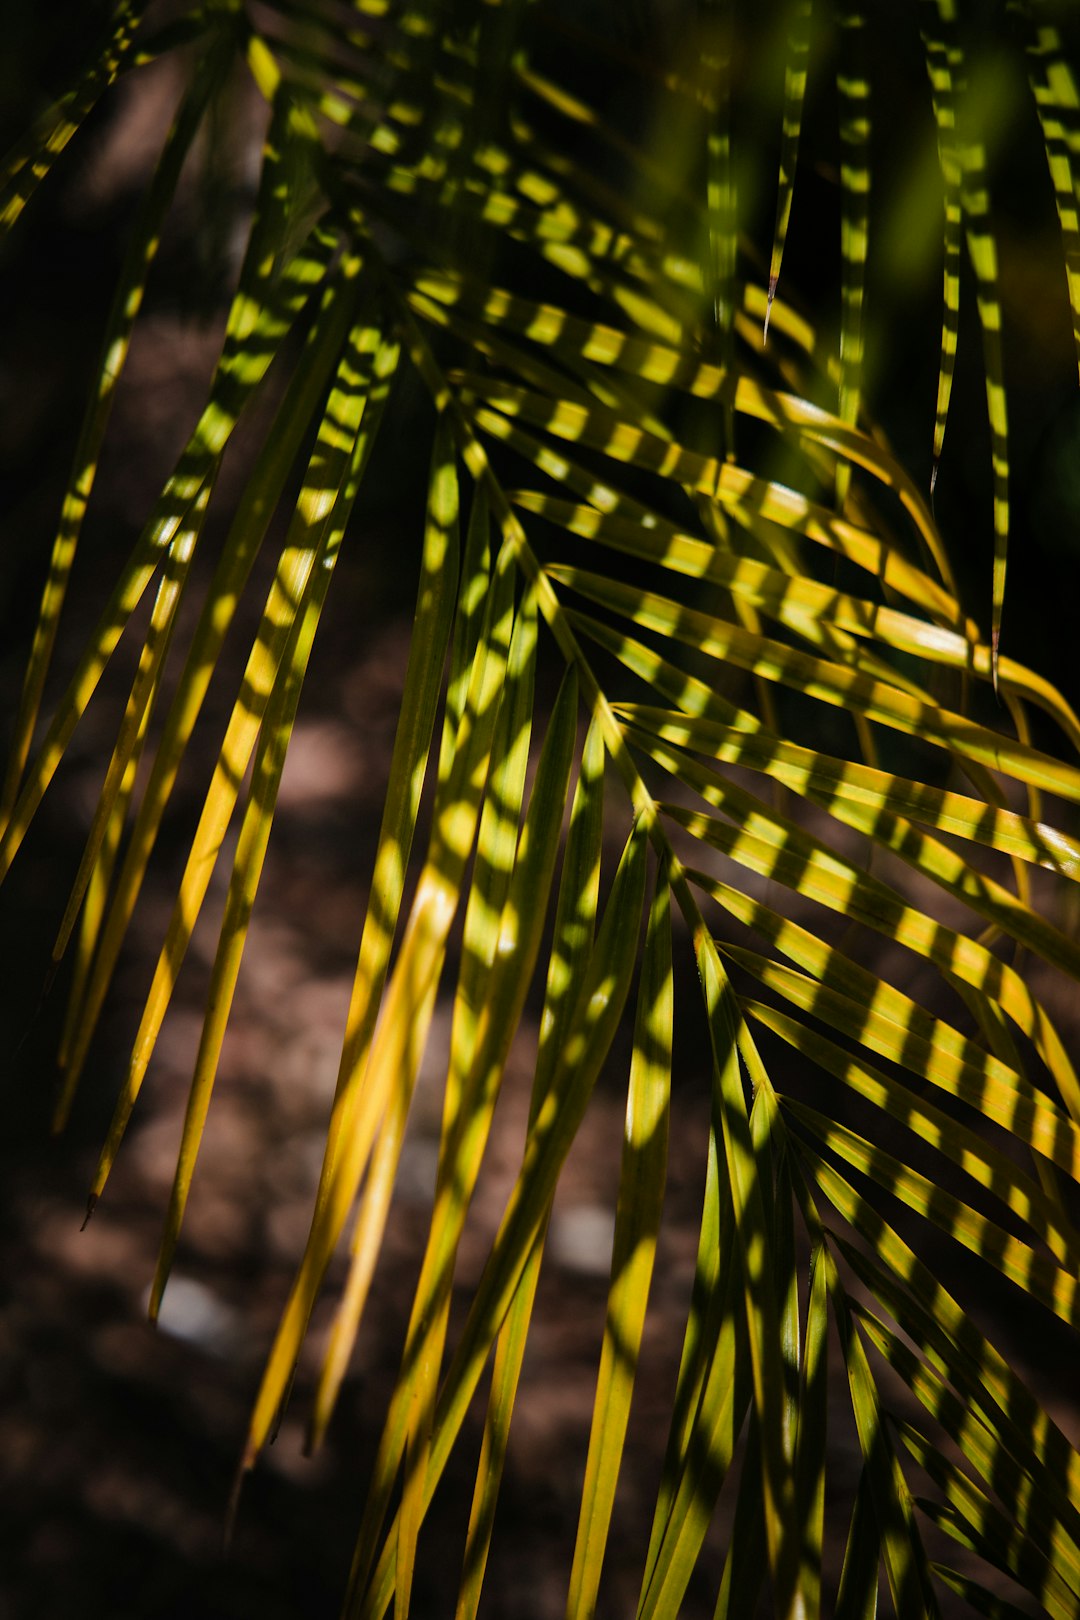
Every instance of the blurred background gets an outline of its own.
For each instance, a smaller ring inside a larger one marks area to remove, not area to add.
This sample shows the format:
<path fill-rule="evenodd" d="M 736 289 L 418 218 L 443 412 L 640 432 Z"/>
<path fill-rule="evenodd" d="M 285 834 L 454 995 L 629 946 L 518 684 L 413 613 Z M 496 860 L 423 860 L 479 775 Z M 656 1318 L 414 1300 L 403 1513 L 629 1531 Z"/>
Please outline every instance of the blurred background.
<path fill-rule="evenodd" d="M 157 1333 L 145 1313 L 215 939 L 198 932 L 132 1127 L 101 1209 L 81 1233 L 85 1197 L 230 699 L 228 667 L 211 691 L 201 747 L 188 758 L 97 1046 L 66 1134 L 48 1134 L 65 975 L 49 986 L 46 966 L 102 777 L 123 691 L 119 680 L 93 706 L 0 897 L 0 1013 L 8 1056 L 0 1156 L 0 1540 L 0 1615 L 14 1619 L 336 1615 L 386 1394 L 394 1376 L 433 1183 L 448 1002 L 437 1014 L 372 1305 L 338 1415 L 317 1458 L 301 1455 L 305 1401 L 327 1321 L 319 1316 L 291 1414 L 245 1491 L 232 1548 L 221 1548 L 225 1507 L 260 1367 L 306 1235 L 404 674 L 422 522 L 424 473 L 411 446 L 424 402 L 406 386 L 381 431 L 397 450 L 362 496 L 313 658 L 183 1241 Z M 5 336 L 0 356 L 0 705 L 13 713 L 82 409 L 133 210 L 177 102 L 182 64 L 169 60 L 139 71 L 105 98 L 0 251 Z M 1001 253 L 1016 506 L 1004 646 L 1078 696 L 1074 620 L 1080 546 L 1080 408 L 1058 227 L 1037 125 L 1013 53 L 999 49 L 992 26 L 977 64 L 980 102 L 993 114 L 992 189 Z M 64 620 L 55 695 L 197 414 L 215 361 L 256 179 L 263 112 L 250 84 L 238 77 L 184 178 L 122 382 Z M 559 1197 L 486 1588 L 487 1613 L 545 1619 L 562 1613 L 603 1318 L 622 1117 L 616 1064 L 582 1132 Z M 906 4 L 882 4 L 873 64 L 875 183 L 868 310 L 868 404 L 919 483 L 928 482 L 940 312 L 940 187 L 925 71 Z M 678 1057 L 669 1201 L 602 1614 L 632 1612 L 693 1269 L 705 1152 L 708 1084 L 702 1053 L 690 1036 Z M 538 47 L 553 53 L 581 27 L 609 40 L 611 61 L 588 74 L 590 95 L 691 184 L 703 184 L 701 155 L 634 62 L 679 61 L 678 7 L 592 3 L 552 8 L 563 30 Z M 989 620 L 989 447 L 972 288 L 966 284 L 956 388 L 936 507 L 977 618 Z M 825 39 L 816 43 L 782 293 L 835 328 L 839 225 L 835 94 Z M 0 116 L 5 147 L 83 62 L 109 7 L 56 0 L 48 7 L 9 7 L 0 62 Z M 753 8 L 735 77 L 741 226 L 764 257 L 772 228 L 783 68 L 779 14 Z M 460 1282 L 474 1282 L 517 1164 L 527 1107 L 535 1010 L 508 1076 Z M 451 1613 L 458 1568 L 472 1482 L 466 1459 L 446 1481 L 415 1594 L 418 1615 Z M 1041 1324 L 1001 1328 L 1075 1433 L 1062 1369 L 1066 1338 Z M 688 1596 L 687 1616 L 711 1615 L 726 1543 L 722 1512 Z M 250 452 L 241 431 L 215 496 L 217 534 Z M 233 685 L 251 615 L 230 636 Z M 986 1309 L 1000 1324 L 1008 1303 L 988 1288 Z"/>

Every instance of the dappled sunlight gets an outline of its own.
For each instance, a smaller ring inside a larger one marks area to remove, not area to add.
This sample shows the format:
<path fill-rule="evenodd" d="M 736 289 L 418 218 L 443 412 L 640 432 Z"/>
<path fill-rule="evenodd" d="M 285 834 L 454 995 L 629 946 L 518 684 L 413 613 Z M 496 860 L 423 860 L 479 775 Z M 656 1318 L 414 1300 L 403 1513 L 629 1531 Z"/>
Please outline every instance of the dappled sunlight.
<path fill-rule="evenodd" d="M 186 1459 L 193 1364 L 213 1394 L 193 1428 L 210 1455 L 216 1500 L 260 1613 L 296 1612 L 309 1562 L 328 1558 L 351 1620 L 434 1612 L 739 1620 L 865 1615 L 1080 1614 L 1080 1460 L 1046 1371 L 1078 1328 L 1080 1083 L 1074 1062 L 1080 722 L 1067 696 L 1024 662 L 1005 607 L 1012 462 L 1003 355 L 1009 317 L 989 190 L 1019 128 L 991 106 L 992 73 L 945 3 L 903 19 L 797 1 L 755 31 L 722 6 L 680 21 L 507 4 L 359 0 L 351 12 L 288 0 L 208 7 L 164 25 L 125 0 L 91 69 L 46 111 L 0 172 L 0 234 L 8 230 L 109 86 L 157 57 L 195 64 L 137 209 L 46 559 L 0 804 L 0 871 L 26 913 L 9 994 L 33 1004 L 32 952 L 65 991 L 54 1118 L 65 1173 L 91 1185 L 85 1234 L 66 1229 L 58 1182 L 39 1195 L 13 1152 L 17 1238 L 44 1270 L 42 1321 L 63 1324 L 58 1284 L 71 1283 L 93 1319 L 82 1367 L 105 1412 L 61 1464 L 83 1521 L 139 1524 L 217 1584 L 203 1511 L 162 1492 L 140 1521 L 127 1466 L 99 1475 L 130 1382 L 146 1380 Z M 138 535 L 110 538 L 111 595 L 81 602 L 76 561 L 121 470 L 103 452 L 137 398 L 124 372 L 198 183 L 245 252 L 221 256 L 217 365 L 183 430 L 165 377 L 154 402 L 180 452 Z M 939 154 L 932 203 L 945 261 L 936 402 L 893 408 L 923 383 L 881 370 L 894 287 L 874 236 L 879 148 L 895 158 L 907 121 Z M 1017 0 L 1008 41 L 1052 175 L 1074 329 L 1079 331 L 1073 69 L 1055 27 Z M 213 164 L 236 80 L 250 103 L 244 198 L 214 194 Z M 30 1416 L 14 1450 L 40 1445 L 58 1398 L 36 1383 L 37 1326 L 0 1318 L 25 1363 Z M 960 352 L 966 301 L 983 342 L 980 452 Z M 30 1019 L 35 1084 L 13 1088 L 14 1121 L 37 1120 L 45 1019 Z M 288 1592 L 273 1593 L 273 1541 L 311 1538 Z M 906 48 L 931 85 L 925 109 L 903 88 Z M 815 193 L 839 240 L 810 251 Z M 939 463 L 967 494 L 934 512 Z M 763 192 L 759 124 L 774 130 Z M 835 127 L 822 148 L 819 78 Z M 925 440 L 929 493 L 910 447 Z"/>

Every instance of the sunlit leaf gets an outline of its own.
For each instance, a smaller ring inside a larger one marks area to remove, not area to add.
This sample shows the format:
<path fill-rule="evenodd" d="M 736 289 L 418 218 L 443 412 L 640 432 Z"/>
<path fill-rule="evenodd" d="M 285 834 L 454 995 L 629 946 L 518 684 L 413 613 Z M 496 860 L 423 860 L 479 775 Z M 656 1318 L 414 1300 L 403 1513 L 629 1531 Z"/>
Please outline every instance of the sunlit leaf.
<path fill-rule="evenodd" d="M 628 1091 L 622 1167 L 611 1266 L 612 1279 L 568 1604 L 574 1612 L 593 1610 L 603 1561 L 644 1322 L 664 1192 L 670 1098 L 673 1001 L 668 890 L 661 875 L 650 915 L 636 1017 L 634 1052 Z"/>
<path fill-rule="evenodd" d="M 1080 1237 L 1065 1221 L 1041 1187 L 1019 1169 L 1012 1160 L 988 1142 L 983 1133 L 955 1121 L 926 1098 L 917 1096 L 911 1089 L 780 1011 L 757 1002 L 742 1002 L 744 1012 L 789 1043 L 819 1067 L 834 1074 L 849 1089 L 881 1107 L 914 1132 L 920 1140 L 940 1150 L 949 1160 L 998 1196 L 1038 1235 L 1064 1264 L 1075 1264 Z"/>
<path fill-rule="evenodd" d="M 399 914 L 424 780 L 427 774 L 439 690 L 454 611 L 454 592 L 460 572 L 464 599 L 482 562 L 478 554 L 487 545 L 485 512 L 475 507 L 463 572 L 459 555 L 457 474 L 446 424 L 441 422 L 435 441 L 413 647 L 402 699 L 372 879 L 372 896 L 365 919 L 339 1067 L 335 1103 L 328 1132 L 316 1212 L 325 1196 L 338 1147 L 342 1116 L 353 1076 L 363 1068 L 389 966 L 393 935 L 392 921 Z M 344 1374 L 366 1300 L 391 1195 L 410 1099 L 402 1090 L 379 1137 L 356 1222 L 349 1273 L 324 1360 L 311 1423 L 312 1444 L 321 1441 Z M 466 672 L 464 648 L 455 663 Z"/>
<path fill-rule="evenodd" d="M 26 137 L 6 157 L 0 177 L 0 232 L 7 232 L 15 223 L 40 182 L 47 176 L 56 160 L 89 115 L 98 100 L 134 56 L 138 31 L 147 7 L 147 0 L 121 0 L 113 10 L 111 35 L 86 70 L 80 81 L 39 118 Z"/>
<path fill-rule="evenodd" d="M 867 56 L 867 19 L 862 7 L 845 0 L 837 4 L 838 50 L 837 89 L 840 106 L 839 127 L 841 146 L 841 317 L 840 321 L 838 415 L 853 426 L 859 418 L 864 350 L 863 315 L 868 248 L 871 183 L 870 148 L 872 127 L 870 110 L 871 94 Z M 849 464 L 840 461 L 837 468 L 837 508 L 843 511 L 850 480 Z"/>
<path fill-rule="evenodd" d="M 97 385 L 84 416 L 28 664 L 0 807 L 0 827 L 6 827 L 29 751 L 75 553 L 119 379 L 126 360 L 135 321 L 142 306 L 148 274 L 158 249 L 164 220 L 173 200 L 180 172 L 208 104 L 228 65 L 229 55 L 218 40 L 182 104 L 171 129 L 138 218 L 116 288 L 103 342 Z"/>
<path fill-rule="evenodd" d="M 363 1336 L 405 1323 L 372 1461 L 362 1469 L 346 1615 L 407 1620 L 435 1586 L 459 1620 L 479 1614 L 529 1348 L 545 1330 L 541 1273 L 551 1212 L 592 1113 L 626 1088 L 611 1271 L 598 1305 L 591 1425 L 568 1477 L 567 1617 L 598 1614 L 627 1559 L 623 1506 L 655 1489 L 636 1612 L 665 1620 L 715 1601 L 716 1620 L 800 1620 L 1080 1614 L 1080 1455 L 1050 1411 L 1069 1391 L 1024 1384 L 981 1283 L 1003 1278 L 1023 1332 L 1076 1334 L 1080 1093 L 1068 1017 L 1079 976 L 1080 716 L 1049 679 L 1001 650 L 1009 512 L 1008 408 L 1024 416 L 1033 489 L 1064 323 L 1029 296 L 1045 245 L 1059 242 L 1077 336 L 1078 103 L 1072 25 L 1039 0 L 1011 0 L 1000 12 L 929 0 L 895 18 L 855 0 L 792 0 L 759 15 L 732 0 L 687 9 L 423 0 L 223 0 L 143 25 L 141 4 L 118 0 L 98 51 L 16 147 L 0 177 L 0 230 L 15 225 L 64 151 L 131 134 L 121 77 L 152 105 L 157 61 L 179 104 L 169 133 L 130 170 L 145 177 L 60 511 L 36 621 L 0 807 L 0 877 L 51 833 L 40 802 L 66 764 L 81 851 L 53 956 L 72 956 L 55 1123 L 67 1119 L 120 963 L 150 980 L 92 1194 L 102 1192 L 168 1017 L 183 1016 L 182 962 L 206 937 L 208 992 L 150 1309 L 157 1315 L 184 1219 L 274 831 L 279 786 L 303 704 L 337 701 L 307 670 L 355 534 L 368 625 L 423 542 L 403 694 L 384 780 L 373 749 L 356 826 L 362 861 L 370 803 L 382 804 L 311 1224 L 255 1396 L 237 1486 L 314 1370 L 309 1442 L 324 1439 Z M 204 306 L 225 336 L 177 464 L 99 599 L 88 567 L 85 644 L 66 645 L 76 539 L 109 512 L 110 409 L 162 255 L 201 217 L 220 250 Z M 373 1311 L 421 1068 L 444 1088 L 427 1237 L 390 1312 Z M 919 254 L 877 227 L 892 194 L 932 227 L 943 200 L 944 293 L 930 487 L 909 458 L 921 407 L 909 384 L 928 355 Z M 960 363 L 987 386 L 991 461 L 967 469 L 954 419 L 955 480 L 939 526 L 931 504 L 953 389 L 965 249 L 983 345 Z M 654 1430 L 665 1454 L 625 1492 L 636 1389 L 651 1401 L 673 1329 L 683 1342 Z M 685 1215 L 664 1203 L 685 1127 L 703 1185 L 692 1282 Z M 985 626 L 968 592 L 982 503 L 994 516 Z M 473 1485 L 461 1565 L 442 1514 L 450 1478 Z M 505 1115 L 519 1124 L 495 1236 L 484 1222 L 506 1155 Z M 955 1298 L 940 1279 L 935 1243 L 957 1254 Z M 158 884 L 179 826 L 182 875 Z M 668 1238 L 682 1267 L 653 1283 Z M 206 776 L 185 829 L 187 782 Z"/>
<path fill-rule="evenodd" d="M 544 1102 L 573 1009 L 574 988 L 586 966 L 592 946 L 598 897 L 603 816 L 604 751 L 599 731 L 594 722 L 583 749 L 563 864 L 555 926 L 555 941 L 549 960 L 548 979 L 530 1107 L 530 1124 L 536 1119 Z M 546 1229 L 545 1220 L 535 1240 L 496 1343 L 484 1437 L 470 1517 L 458 1611 L 461 1620 L 475 1613 L 479 1601 L 510 1430 L 510 1423 L 535 1300 Z"/>
<path fill-rule="evenodd" d="M 167 716 L 107 911 L 99 910 L 100 939 L 96 928 L 87 943 L 95 947 L 94 960 L 84 988 L 77 980 L 71 991 L 69 1025 L 61 1057 L 67 1073 L 57 1113 L 61 1120 L 78 1082 L 184 752 L 194 731 L 222 643 L 276 505 L 337 360 L 348 329 L 352 303 L 334 284 L 329 288 L 288 391 L 279 408 L 233 521 L 207 594 Z M 384 395 L 387 375 L 378 379 L 377 387 Z"/>
<path fill-rule="evenodd" d="M 790 0 L 787 10 L 787 53 L 785 73 L 778 196 L 768 283 L 768 301 L 763 331 L 767 340 L 770 310 L 778 284 L 794 191 L 795 171 L 800 137 L 803 101 L 806 89 L 810 36 L 811 0 Z"/>
<path fill-rule="evenodd" d="M 339 1149 L 326 1163 L 311 1234 L 269 1357 L 251 1419 L 245 1462 L 251 1462 L 267 1436 L 291 1374 L 318 1290 L 357 1193 L 391 1089 L 405 1080 L 411 1092 L 430 1022 L 450 929 L 459 906 L 466 865 L 472 850 L 513 631 L 513 573 L 505 546 L 495 571 L 496 587 L 489 595 L 460 724 L 454 766 L 440 796 L 428 857 L 414 896 L 395 966 L 384 994 L 381 1017 L 365 1051 L 349 1045 L 350 1066 L 339 1075 L 337 1104 Z"/>
<path fill-rule="evenodd" d="M 637 831 L 627 845 L 576 1002 L 556 1071 L 528 1142 L 522 1167 L 444 1382 L 434 1419 L 432 1447 L 425 1480 L 424 1505 L 430 1501 L 496 1336 L 512 1300 L 536 1238 L 544 1222 L 555 1184 L 614 1034 L 629 990 L 644 896 L 646 843 Z M 397 1526 L 395 1521 L 384 1543 L 383 1551 L 368 1580 L 367 1542 L 360 1541 L 345 1612 L 383 1615 L 395 1585 Z"/>
<path fill-rule="evenodd" d="M 858 1438 L 874 1513 L 880 1530 L 882 1553 L 897 1614 L 938 1615 L 927 1561 L 913 1513 L 912 1500 L 893 1447 L 877 1389 L 864 1349 L 855 1327 L 831 1255 L 826 1251 L 822 1257 L 846 1366 Z"/>
<path fill-rule="evenodd" d="M 362 464 L 354 454 L 366 400 L 366 373 L 381 340 L 378 328 L 361 327 L 352 335 L 342 359 L 328 409 L 264 611 L 191 848 L 134 1043 L 127 1074 L 91 1187 L 91 1200 L 100 1198 L 143 1082 L 249 762 L 261 737 L 261 768 L 269 780 L 253 782 L 247 837 L 242 836 L 231 908 L 224 931 L 227 953 L 219 958 L 219 974 L 230 980 L 238 970 L 243 938 L 269 830 L 266 795 L 275 794 L 284 758 L 276 728 L 292 729 L 290 709 L 299 693 L 284 671 L 288 651 L 305 664 L 311 645 L 303 630 L 309 586 L 315 581 L 315 602 L 337 551 Z M 194 1111 L 189 1116 L 196 1143 L 225 1025 L 210 1023 L 193 1085 Z M 190 1133 L 182 1159 L 186 1176 L 191 1168 Z M 216 1004 L 227 1012 L 230 990 Z M 275 692 L 282 710 L 271 714 Z"/>
<path fill-rule="evenodd" d="M 972 125 L 964 57 L 959 39 L 956 0 L 920 0 L 923 39 L 938 129 L 946 198 L 946 255 L 945 310 L 935 447 L 935 478 L 944 429 L 959 320 L 959 251 L 960 215 L 976 285 L 976 301 L 982 332 L 992 453 L 993 498 L 992 671 L 995 688 L 998 682 L 998 655 L 1004 599 L 1009 525 L 1009 455 L 997 241 L 991 226 L 986 154 L 983 141 Z"/>
<path fill-rule="evenodd" d="M 1028 4 L 1019 4 L 1011 8 L 1020 14 L 1032 93 L 1041 126 L 1062 235 L 1075 342 L 1080 365 L 1080 165 L 1080 144 L 1076 131 L 1077 114 L 1080 109 L 1080 91 L 1059 30 L 1040 6 L 1036 17 Z"/>

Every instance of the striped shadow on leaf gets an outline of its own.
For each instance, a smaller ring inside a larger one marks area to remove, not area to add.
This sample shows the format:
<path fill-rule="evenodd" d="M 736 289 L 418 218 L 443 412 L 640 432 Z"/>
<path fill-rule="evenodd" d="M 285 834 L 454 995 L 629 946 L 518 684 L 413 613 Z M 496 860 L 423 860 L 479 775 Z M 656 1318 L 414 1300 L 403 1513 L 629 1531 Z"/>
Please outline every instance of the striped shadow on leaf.
<path fill-rule="evenodd" d="M 16 146 L 0 177 L 6 253 L 80 145 L 90 149 L 152 61 L 176 65 L 176 105 L 151 156 L 48 544 L 19 554 L 40 572 L 0 811 L 0 877 L 77 805 L 74 875 L 56 914 L 54 962 L 70 979 L 55 1124 L 104 1095 L 112 981 L 147 970 L 91 1196 L 104 1194 L 132 1121 L 159 1119 L 169 1040 L 204 952 L 206 984 L 149 1312 L 197 1246 L 194 1214 L 230 1069 L 229 1028 L 243 1027 L 255 936 L 282 849 L 305 942 L 322 926 L 312 871 L 348 847 L 339 900 L 357 910 L 310 1202 L 242 1438 L 238 1484 L 296 1405 L 315 1449 L 345 1406 L 363 1458 L 344 1613 L 372 1620 L 441 1608 L 462 1620 L 522 1602 L 505 1571 L 537 1567 L 513 1535 L 548 1535 L 541 1512 L 514 1513 L 552 1297 L 593 1331 L 588 1362 L 558 1361 L 578 1424 L 556 1483 L 562 1541 L 526 1595 L 574 1620 L 626 1608 L 646 1620 L 1036 1614 L 1080 1620 L 1080 1455 L 1054 1413 L 1070 1391 L 1028 1388 L 1008 1347 L 1012 1319 L 1076 1347 L 1080 1093 L 1075 1045 L 1080 717 L 1023 647 L 1049 641 L 1031 603 L 1059 588 L 1032 565 L 1025 603 L 1005 587 L 1011 480 L 1053 401 L 1051 354 L 1077 325 L 1077 80 L 1073 31 L 1040 0 L 989 9 L 943 0 L 892 11 L 842 0 L 706 0 L 698 8 L 436 0 L 220 0 L 175 19 L 114 4 L 96 50 Z M 125 443 L 123 392 L 154 299 L 191 272 L 175 241 L 215 196 L 213 229 L 241 249 L 221 270 L 219 356 L 171 471 L 98 598 L 77 583 Z M 404 690 L 336 840 L 282 826 L 287 759 L 312 707 L 352 726 L 352 646 L 400 608 Z M 590 1312 L 549 1230 L 606 1120 L 608 1160 L 587 1166 L 614 1231 Z M 935 244 L 932 284 L 903 287 L 878 221 L 922 146 L 941 175 L 915 198 Z M 236 198 L 200 178 L 201 153 L 239 105 Z M 1026 238 L 1060 248 L 1057 313 L 1027 297 Z M 969 403 L 986 388 L 990 454 L 964 454 Z M 410 1185 L 409 1128 L 424 1132 L 433 1184 Z M 967 255 L 983 349 L 960 338 Z M 911 445 L 945 465 L 938 518 Z M 991 83 L 1009 84 L 1027 133 L 993 100 Z M 977 571 L 982 525 L 994 566 Z"/>

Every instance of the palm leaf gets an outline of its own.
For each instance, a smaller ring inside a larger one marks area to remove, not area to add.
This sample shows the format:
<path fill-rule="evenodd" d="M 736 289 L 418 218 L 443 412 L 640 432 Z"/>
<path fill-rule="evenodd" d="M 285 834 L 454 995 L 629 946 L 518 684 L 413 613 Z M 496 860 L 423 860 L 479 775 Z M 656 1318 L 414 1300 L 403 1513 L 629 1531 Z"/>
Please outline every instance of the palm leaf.
<path fill-rule="evenodd" d="M 1061 1007 L 1080 970 L 1065 903 L 1080 875 L 1080 721 L 1066 696 L 1002 644 L 1009 473 L 1002 297 L 988 187 L 993 150 L 971 104 L 967 8 L 925 0 L 910 28 L 929 69 L 945 206 L 945 303 L 934 436 L 935 480 L 952 393 L 964 235 L 975 275 L 991 433 L 994 565 L 986 633 L 965 603 L 947 537 L 873 416 L 870 95 L 867 70 L 882 23 L 872 8 L 833 6 L 840 131 L 838 296 L 815 323 L 796 304 L 798 244 L 787 223 L 813 139 L 810 4 L 786 6 L 776 219 L 769 244 L 750 239 L 755 169 L 745 153 L 744 7 L 710 3 L 668 58 L 587 33 L 550 3 L 450 7 L 441 0 L 281 0 L 252 12 L 212 5 L 145 39 L 138 6 L 118 5 L 105 45 L 9 159 L 0 195 L 6 229 L 118 76 L 193 42 L 200 56 L 137 218 L 89 396 L 29 657 L 4 790 L 0 877 L 10 869 L 124 638 L 134 673 L 101 759 L 102 783 L 54 954 L 77 940 L 57 1123 L 71 1110 L 186 754 L 202 746 L 205 698 L 263 548 L 269 578 L 157 959 L 90 1200 L 105 1192 L 235 817 L 206 1007 L 150 1308 L 156 1315 L 183 1226 L 315 637 L 355 521 L 393 457 L 427 489 L 412 642 L 310 1229 L 254 1402 L 240 1473 L 252 1466 L 281 1419 L 336 1252 L 349 1248 L 309 1420 L 318 1443 L 346 1390 L 388 1225 L 413 1099 L 440 995 L 450 1007 L 434 1204 L 363 1509 L 344 1612 L 369 1617 L 416 1612 L 433 1506 L 491 1365 L 456 1614 L 479 1611 L 554 1201 L 598 1083 L 625 1086 L 625 1127 L 605 1314 L 574 1545 L 567 1550 L 568 1616 L 601 1608 L 665 1211 L 671 1106 L 682 1027 L 697 1018 L 710 1094 L 697 1255 L 637 1608 L 656 1620 L 684 1611 L 722 1512 L 733 1515 L 714 1614 L 751 1614 L 765 1585 L 777 1616 L 873 1616 L 882 1593 L 898 1615 L 1019 1612 L 995 1582 L 1054 1617 L 1080 1615 L 1080 1454 L 921 1257 L 926 1224 L 1000 1273 L 1026 1311 L 1050 1310 L 1075 1331 L 1080 1088 Z M 246 249 L 205 408 L 43 727 L 49 670 L 116 389 L 188 149 L 239 67 L 270 109 Z M 1050 168 L 1075 323 L 1076 86 L 1067 43 L 1036 5 L 1012 7 Z M 532 994 L 540 1017 L 527 1131 L 502 1218 L 458 1321 L 462 1246 Z M 212 571 L 201 566 L 235 450 L 255 443 Z M 653 100 L 660 137 L 622 127 L 612 89 L 623 75 Z M 855 1433 L 859 1482 L 836 1479 L 835 1427 Z M 932 1559 L 928 1525 L 974 1555 L 961 1569 Z M 835 1592 L 828 1554 L 834 1523 L 846 1550 Z M 595 83 L 586 97 L 572 68 L 587 47 Z M 838 1410 L 829 1370 L 842 1364 L 849 1394 Z M 394 408 L 408 431 L 378 433 Z"/>
<path fill-rule="evenodd" d="M 770 309 L 778 285 L 794 191 L 795 172 L 800 138 L 803 102 L 807 80 L 807 61 L 810 49 L 811 0 L 792 0 L 788 20 L 788 52 L 785 70 L 779 187 L 768 283 L 768 301 L 763 331 L 767 340 Z"/>
<path fill-rule="evenodd" d="M 639 994 L 634 1049 L 627 1099 L 626 1129 L 612 1259 L 612 1281 L 568 1603 L 574 1611 L 594 1608 L 628 1419 L 636 1363 L 639 1355 L 664 1193 L 670 1100 L 673 999 L 671 979 L 670 897 L 661 877 L 650 914 Z"/>
<path fill-rule="evenodd" d="M 555 923 L 555 942 L 549 958 L 548 977 L 530 1107 L 530 1124 L 534 1123 L 545 1099 L 573 1011 L 574 991 L 592 949 L 598 900 L 603 824 L 603 776 L 605 757 L 599 729 L 592 726 L 583 749 L 564 858 Z M 458 1608 L 459 1616 L 475 1612 L 486 1566 L 509 1437 L 511 1419 L 535 1300 L 547 1224 L 546 1217 L 527 1261 L 496 1343 L 484 1437 L 473 1499 Z"/>

